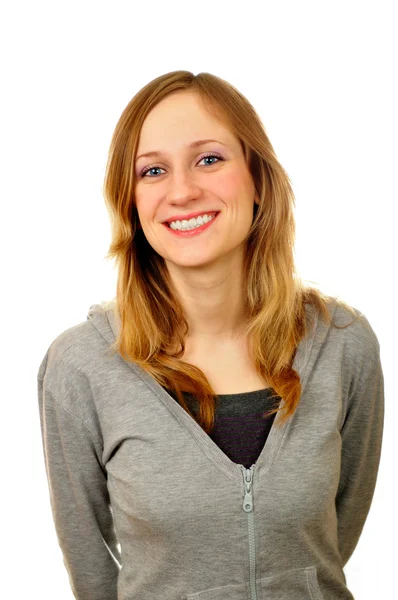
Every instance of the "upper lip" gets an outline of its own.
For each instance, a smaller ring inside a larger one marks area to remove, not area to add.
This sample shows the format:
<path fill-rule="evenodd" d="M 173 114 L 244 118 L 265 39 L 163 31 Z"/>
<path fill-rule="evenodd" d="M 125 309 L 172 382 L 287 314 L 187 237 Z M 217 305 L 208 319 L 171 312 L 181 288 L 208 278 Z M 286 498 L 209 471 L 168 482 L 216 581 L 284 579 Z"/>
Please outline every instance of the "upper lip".
<path fill-rule="evenodd" d="M 199 211 L 186 214 L 175 215 L 162 222 L 164 223 L 168 223 L 172 221 L 183 220 L 189 220 L 189 219 L 198 217 L 198 216 L 206 214 L 211 215 L 211 214 L 219 212 L 220 211 L 213 210 L 209 210 L 207 211 Z"/>

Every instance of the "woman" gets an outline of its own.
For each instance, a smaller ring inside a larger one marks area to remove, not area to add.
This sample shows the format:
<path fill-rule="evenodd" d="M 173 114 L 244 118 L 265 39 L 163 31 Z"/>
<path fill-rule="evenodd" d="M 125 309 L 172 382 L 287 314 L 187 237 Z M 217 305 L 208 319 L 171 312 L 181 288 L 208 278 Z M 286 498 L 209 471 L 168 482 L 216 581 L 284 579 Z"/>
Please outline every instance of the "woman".
<path fill-rule="evenodd" d="M 91 305 L 87 320 L 61 333 L 49 347 L 38 372 L 40 418 L 49 488 L 57 535 L 74 594 L 78 600 L 183 599 L 217 600 L 294 599 L 353 599 L 342 569 L 355 549 L 371 505 L 380 459 L 384 414 L 383 378 L 378 338 L 361 311 L 302 283 L 294 267 L 294 198 L 289 179 L 278 160 L 256 112 L 245 97 L 226 81 L 207 73 L 176 71 L 156 78 L 136 94 L 120 117 L 111 144 L 104 191 L 112 222 L 112 242 L 108 256 L 116 258 L 118 266 L 117 294 L 113 302 Z"/>

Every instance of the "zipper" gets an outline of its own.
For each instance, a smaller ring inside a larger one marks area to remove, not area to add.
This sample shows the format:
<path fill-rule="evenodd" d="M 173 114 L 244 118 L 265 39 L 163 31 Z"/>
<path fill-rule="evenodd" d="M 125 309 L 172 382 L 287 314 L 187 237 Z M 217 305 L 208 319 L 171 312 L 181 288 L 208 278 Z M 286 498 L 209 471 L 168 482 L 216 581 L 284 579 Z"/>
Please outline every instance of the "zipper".
<path fill-rule="evenodd" d="M 248 469 L 243 466 L 241 466 L 244 482 L 244 491 L 243 510 L 247 513 L 248 521 L 249 551 L 250 577 L 250 600 L 257 600 L 256 585 L 255 563 L 256 561 L 255 550 L 254 527 L 253 502 L 253 493 L 252 489 L 253 477 L 253 469 L 254 465 Z"/>

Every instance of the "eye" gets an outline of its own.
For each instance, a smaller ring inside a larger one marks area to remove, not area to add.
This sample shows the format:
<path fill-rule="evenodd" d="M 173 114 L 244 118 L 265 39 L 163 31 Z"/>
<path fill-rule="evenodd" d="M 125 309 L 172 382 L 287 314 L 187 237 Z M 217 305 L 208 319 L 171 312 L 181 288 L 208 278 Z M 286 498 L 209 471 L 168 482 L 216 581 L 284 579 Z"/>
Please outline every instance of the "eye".
<path fill-rule="evenodd" d="M 160 167 L 154 166 L 155 167 L 150 167 L 144 170 L 140 175 L 141 178 L 145 177 L 145 175 L 149 172 L 157 169 L 161 169 Z M 151 177 L 149 178 L 154 178 L 152 177 Z"/>
<path fill-rule="evenodd" d="M 212 152 L 210 152 L 205 154 L 200 157 L 199 162 L 205 159 L 206 158 L 216 158 L 218 162 L 220 160 L 224 160 L 222 156 L 220 154 Z M 149 171 L 160 170 L 165 170 L 160 167 L 155 165 L 144 169 L 140 174 L 140 178 L 144 178 Z M 208 163 L 207 166 L 211 166 L 216 163 L 213 162 L 212 163 Z M 152 176 L 148 178 L 157 178 L 153 176 Z"/>

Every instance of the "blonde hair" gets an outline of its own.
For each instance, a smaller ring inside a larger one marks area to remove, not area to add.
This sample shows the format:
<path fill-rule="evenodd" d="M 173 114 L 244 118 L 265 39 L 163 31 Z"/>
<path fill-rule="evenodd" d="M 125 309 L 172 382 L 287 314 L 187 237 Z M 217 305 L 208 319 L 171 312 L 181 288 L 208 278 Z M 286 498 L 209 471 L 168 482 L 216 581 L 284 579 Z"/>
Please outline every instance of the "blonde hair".
<path fill-rule="evenodd" d="M 152 376 L 160 385 L 173 391 L 179 403 L 208 434 L 214 427 L 215 403 L 218 398 L 204 373 L 197 367 L 181 359 L 185 350 L 184 339 L 189 329 L 180 302 L 173 292 L 165 261 L 149 244 L 140 228 L 134 197 L 134 165 L 141 128 L 148 113 L 170 93 L 180 90 L 195 91 L 206 110 L 228 126 L 239 140 L 259 198 L 259 204 L 254 207 L 253 223 L 245 241 L 243 294 L 248 317 L 244 327 L 252 344 L 251 351 L 257 373 L 269 383 L 275 393 L 272 397 L 284 399 L 284 405 L 264 413 L 264 418 L 282 410 L 279 426 L 295 413 L 301 394 L 300 376 L 291 366 L 298 344 L 308 331 L 305 304 L 314 305 L 328 324 L 332 323 L 328 305 L 332 298 L 314 287 L 306 285 L 297 273 L 294 262 L 295 224 L 293 212 L 295 201 L 289 177 L 279 162 L 261 121 L 254 108 L 240 92 L 225 80 L 205 72 L 196 75 L 187 71 L 175 71 L 158 77 L 142 88 L 127 105 L 116 126 L 110 146 L 104 185 L 104 195 L 112 226 L 112 240 L 106 258 L 115 258 L 118 270 L 116 305 L 121 326 L 119 334 L 111 348 L 126 360 L 136 363 Z M 196 396 L 199 408 L 197 415 L 190 411 L 182 392 Z M 354 309 L 338 298 L 333 299 L 354 316 L 354 321 L 340 328 L 348 327 L 359 317 Z"/>

